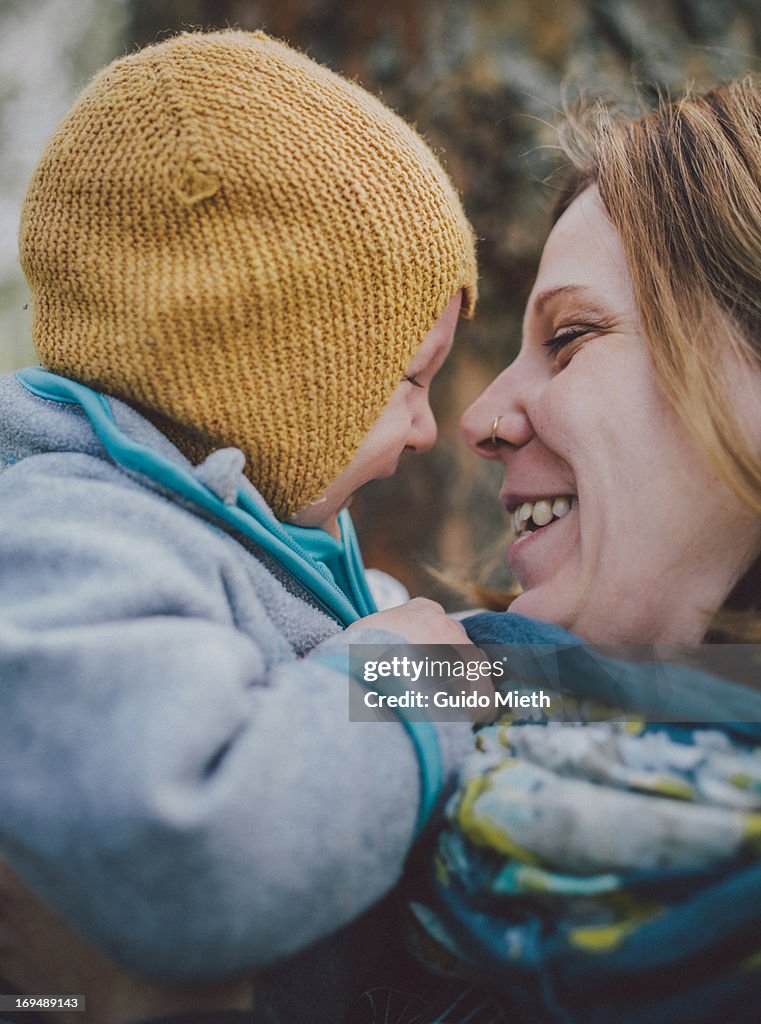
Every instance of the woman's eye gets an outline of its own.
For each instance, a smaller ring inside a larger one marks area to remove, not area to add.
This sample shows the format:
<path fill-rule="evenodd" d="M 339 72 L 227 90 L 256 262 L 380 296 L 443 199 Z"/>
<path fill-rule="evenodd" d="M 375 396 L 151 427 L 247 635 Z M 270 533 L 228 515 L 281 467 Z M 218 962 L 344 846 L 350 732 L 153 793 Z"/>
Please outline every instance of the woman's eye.
<path fill-rule="evenodd" d="M 418 380 L 416 376 L 412 375 L 404 375 L 403 379 L 410 383 L 414 386 L 422 389 L 425 385 Z"/>
<path fill-rule="evenodd" d="M 555 359 L 565 350 L 567 363 L 576 349 L 571 347 L 573 342 L 588 335 L 600 332 L 600 328 L 590 324 L 581 324 L 563 330 L 551 338 L 544 341 L 543 346 L 548 349 L 551 357 Z"/>

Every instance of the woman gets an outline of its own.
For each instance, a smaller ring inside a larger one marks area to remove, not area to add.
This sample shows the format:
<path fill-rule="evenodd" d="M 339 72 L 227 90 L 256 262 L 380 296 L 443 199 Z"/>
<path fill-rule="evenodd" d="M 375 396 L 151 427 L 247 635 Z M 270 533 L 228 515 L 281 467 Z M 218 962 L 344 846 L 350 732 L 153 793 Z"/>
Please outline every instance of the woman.
<path fill-rule="evenodd" d="M 757 953 L 761 928 L 761 868 L 758 839 L 761 807 L 760 694 L 680 665 L 618 663 L 579 642 L 699 645 L 713 639 L 759 639 L 761 503 L 761 91 L 747 80 L 667 104 L 634 121 L 617 121 L 601 114 L 574 138 L 575 169 L 562 196 L 527 307 L 521 352 L 463 415 L 463 430 L 473 451 L 505 467 L 500 499 L 513 518 L 508 560 L 522 588 L 507 614 L 485 614 L 465 621 L 475 642 L 555 645 L 552 669 L 562 699 L 541 723 L 508 720 L 483 730 L 441 835 L 429 888 L 413 904 L 419 930 L 436 943 L 438 967 L 496 985 L 510 1021 L 659 1022 L 712 1023 L 720 1019 L 756 1021 L 761 990 Z M 514 670 L 542 671 L 542 648 L 533 647 Z M 605 704 L 626 708 L 630 721 L 620 723 Z"/>
<path fill-rule="evenodd" d="M 31 181 L 22 216 L 19 248 L 32 295 L 34 341 L 45 370 L 29 370 L 0 381 L 0 676 L 2 680 L 0 852 L 14 871 L 0 871 L 0 977 L 22 993 L 89 993 L 88 1015 L 103 1024 L 208 1006 L 233 1010 L 250 1003 L 250 984 L 202 993 L 197 988 L 268 967 L 341 927 L 393 887 L 410 846 L 471 740 L 468 723 L 367 725 L 347 721 L 348 644 L 410 639 L 468 642 L 464 630 L 431 601 L 376 613 L 346 508 L 356 488 L 393 471 L 403 451 L 425 451 L 436 439 L 428 387 L 450 349 L 458 315 L 472 311 L 477 287 L 473 237 L 454 188 L 433 154 L 413 130 L 365 91 L 262 33 L 187 33 L 118 60 L 95 77 L 54 134 Z M 176 985 L 160 998 L 144 977 Z"/>
<path fill-rule="evenodd" d="M 508 557 L 524 592 L 512 607 L 516 612 L 559 624 L 592 641 L 700 643 L 720 608 L 751 609 L 761 597 L 746 585 L 730 597 L 757 557 L 761 543 L 761 419 L 758 415 L 759 261 L 757 238 L 761 216 L 757 90 L 738 84 L 705 97 L 689 99 L 636 122 L 602 127 L 595 137 L 590 166 L 581 165 L 561 201 L 527 308 L 522 353 L 481 395 L 462 418 L 466 440 L 479 455 L 503 462 L 506 478 L 501 498 L 518 528 Z M 561 498 L 555 514 L 537 501 Z"/>

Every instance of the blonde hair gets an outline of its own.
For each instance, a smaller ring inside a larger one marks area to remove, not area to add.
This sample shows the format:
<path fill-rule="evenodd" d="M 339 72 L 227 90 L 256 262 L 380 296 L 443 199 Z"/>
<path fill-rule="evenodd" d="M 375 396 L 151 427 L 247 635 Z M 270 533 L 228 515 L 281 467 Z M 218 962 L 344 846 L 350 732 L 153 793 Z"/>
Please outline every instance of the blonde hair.
<path fill-rule="evenodd" d="M 729 344 L 743 366 L 758 367 L 761 362 L 761 90 L 749 76 L 700 95 L 689 93 L 679 100 L 662 99 L 655 110 L 635 119 L 620 120 L 599 104 L 582 116 L 571 118 L 561 131 L 561 141 L 573 167 L 555 209 L 556 220 L 582 191 L 595 184 L 624 248 L 643 327 L 659 385 L 719 476 L 751 511 L 761 517 L 761 457 L 748 446 L 733 410 L 728 382 L 717 373 L 717 347 Z M 761 558 L 733 591 L 716 623 L 725 639 L 761 641 Z"/>

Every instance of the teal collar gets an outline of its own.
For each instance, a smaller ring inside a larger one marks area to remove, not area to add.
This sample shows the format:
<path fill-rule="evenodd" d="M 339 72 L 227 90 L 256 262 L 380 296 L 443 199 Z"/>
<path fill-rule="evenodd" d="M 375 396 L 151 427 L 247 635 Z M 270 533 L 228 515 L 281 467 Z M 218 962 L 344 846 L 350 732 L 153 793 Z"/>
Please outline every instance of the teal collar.
<path fill-rule="evenodd" d="M 378 610 L 369 591 L 357 536 L 348 510 L 344 508 L 339 515 L 338 520 L 341 539 L 337 539 L 321 529 L 302 527 L 290 524 L 281 524 L 294 541 L 316 561 L 324 565 L 337 585 L 363 617 Z"/>
<path fill-rule="evenodd" d="M 80 406 L 111 459 L 123 468 L 141 475 L 212 515 L 263 549 L 308 592 L 318 605 L 341 625 L 346 626 L 376 609 L 368 589 L 358 544 L 348 511 L 340 513 L 341 542 L 322 532 L 284 526 L 256 503 L 245 490 L 239 489 L 235 503 L 227 504 L 188 469 L 146 445 L 134 441 L 118 429 L 108 397 L 67 378 L 34 368 L 18 372 L 15 377 L 29 392 L 42 399 Z M 302 545 L 302 534 L 320 534 L 322 537 L 309 538 L 309 546 L 314 545 L 314 555 Z M 330 569 L 319 555 L 321 550 L 327 554 L 331 564 Z M 333 542 L 337 549 L 331 551 L 322 538 Z"/>

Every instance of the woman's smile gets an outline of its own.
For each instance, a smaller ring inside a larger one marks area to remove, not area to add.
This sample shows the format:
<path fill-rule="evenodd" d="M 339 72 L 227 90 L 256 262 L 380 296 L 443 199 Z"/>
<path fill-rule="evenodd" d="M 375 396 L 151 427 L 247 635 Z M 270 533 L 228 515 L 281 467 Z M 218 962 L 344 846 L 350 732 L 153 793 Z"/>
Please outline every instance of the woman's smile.
<path fill-rule="evenodd" d="M 540 582 L 549 566 L 558 566 L 570 558 L 579 545 L 579 526 L 578 499 L 573 495 L 550 496 L 532 501 L 523 501 L 512 510 L 512 531 L 515 538 L 509 545 L 507 552 L 507 560 L 514 575 L 527 588 Z"/>
<path fill-rule="evenodd" d="M 554 522 L 563 518 L 579 503 L 575 495 L 560 495 L 555 497 L 544 497 L 536 499 L 524 499 L 517 503 L 510 499 L 505 504 L 511 515 L 512 530 L 517 540 L 529 533 L 533 533 L 550 525 Z"/>

